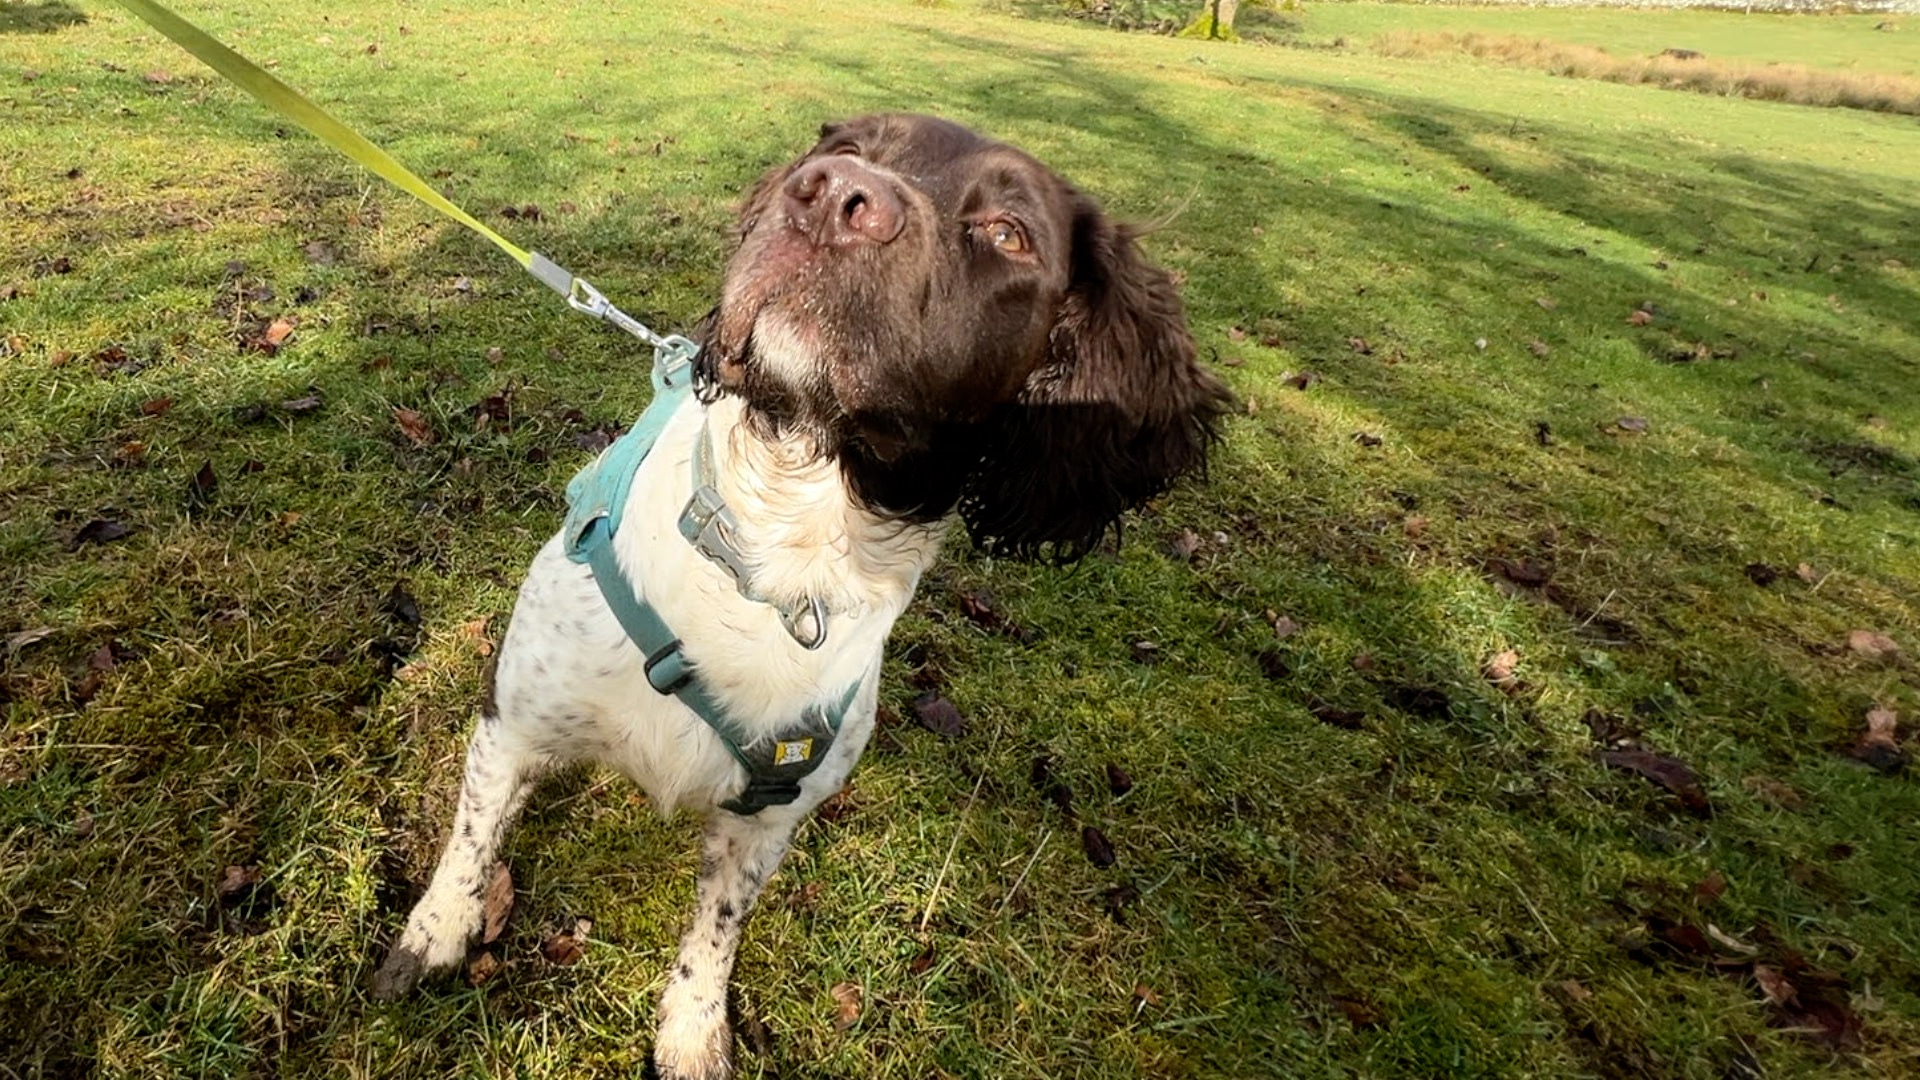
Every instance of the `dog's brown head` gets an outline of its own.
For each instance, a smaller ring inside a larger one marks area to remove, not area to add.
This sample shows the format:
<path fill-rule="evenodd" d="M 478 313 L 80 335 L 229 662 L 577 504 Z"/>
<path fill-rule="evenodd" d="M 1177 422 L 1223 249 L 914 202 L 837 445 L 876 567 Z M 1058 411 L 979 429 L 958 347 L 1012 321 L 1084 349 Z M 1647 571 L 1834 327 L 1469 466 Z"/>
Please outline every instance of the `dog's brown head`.
<path fill-rule="evenodd" d="M 1202 465 L 1228 394 L 1197 363 L 1173 281 L 1139 254 L 1131 230 L 1108 221 L 1097 205 L 1027 154 L 944 120 L 884 114 L 826 126 L 813 150 L 762 179 L 742 206 L 740 236 L 701 359 L 706 385 L 745 398 L 751 418 L 772 433 L 799 433 L 839 460 L 855 495 L 874 510 L 915 521 L 933 520 L 958 508 L 977 544 L 999 553 L 1073 559 L 1091 549 L 1124 510 L 1164 490 L 1179 474 Z"/>

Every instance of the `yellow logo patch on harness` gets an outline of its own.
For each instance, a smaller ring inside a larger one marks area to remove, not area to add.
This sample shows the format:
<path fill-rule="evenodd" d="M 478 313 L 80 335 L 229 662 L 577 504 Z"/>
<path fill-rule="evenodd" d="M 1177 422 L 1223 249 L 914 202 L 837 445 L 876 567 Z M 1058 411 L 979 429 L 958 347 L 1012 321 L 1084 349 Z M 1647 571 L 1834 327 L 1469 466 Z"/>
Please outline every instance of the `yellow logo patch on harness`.
<path fill-rule="evenodd" d="M 814 740 L 809 738 L 788 742 L 776 742 L 774 747 L 773 764 L 777 766 L 783 766 L 801 764 L 810 759 Z"/>

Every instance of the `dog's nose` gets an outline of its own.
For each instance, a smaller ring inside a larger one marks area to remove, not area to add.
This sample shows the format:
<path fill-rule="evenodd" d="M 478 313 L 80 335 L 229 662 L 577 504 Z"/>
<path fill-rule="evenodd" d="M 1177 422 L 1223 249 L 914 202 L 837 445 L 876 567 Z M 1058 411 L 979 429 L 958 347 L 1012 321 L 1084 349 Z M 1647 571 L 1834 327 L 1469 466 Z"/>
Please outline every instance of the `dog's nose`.
<path fill-rule="evenodd" d="M 891 183 L 868 165 L 851 156 L 839 155 L 811 160 L 795 171 L 783 187 L 789 220 L 820 244 L 889 243 L 901 233 L 906 210 Z"/>

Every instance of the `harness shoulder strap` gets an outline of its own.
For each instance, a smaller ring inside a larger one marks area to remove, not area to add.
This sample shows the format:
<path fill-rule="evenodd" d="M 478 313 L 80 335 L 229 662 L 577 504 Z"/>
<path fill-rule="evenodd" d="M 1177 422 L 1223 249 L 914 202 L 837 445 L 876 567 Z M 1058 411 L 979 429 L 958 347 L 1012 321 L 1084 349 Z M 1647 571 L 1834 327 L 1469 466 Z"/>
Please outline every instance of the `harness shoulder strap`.
<path fill-rule="evenodd" d="M 799 797 L 801 781 L 823 763 L 864 680 L 856 681 L 831 708 L 816 704 L 807 708 L 798 722 L 765 739 L 753 740 L 726 715 L 684 655 L 682 644 L 659 614 L 639 597 L 619 565 L 612 542 L 637 471 L 691 388 L 690 367 L 684 362 L 676 369 L 669 354 L 655 363 L 653 400 L 633 427 L 567 484 L 569 510 L 562 534 L 567 557 L 590 568 L 601 595 L 627 635 L 645 656 L 645 676 L 657 693 L 674 695 L 716 733 L 731 755 L 748 773 L 748 785 L 739 795 L 720 804 L 729 811 L 748 817 L 769 806 L 788 805 Z"/>

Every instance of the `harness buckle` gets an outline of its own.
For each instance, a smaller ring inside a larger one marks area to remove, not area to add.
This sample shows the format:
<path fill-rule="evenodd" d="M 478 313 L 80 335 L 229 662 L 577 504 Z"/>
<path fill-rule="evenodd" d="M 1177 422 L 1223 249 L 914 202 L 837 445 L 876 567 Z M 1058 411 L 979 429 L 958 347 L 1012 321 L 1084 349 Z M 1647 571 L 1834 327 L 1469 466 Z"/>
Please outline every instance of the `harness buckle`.
<path fill-rule="evenodd" d="M 683 537 L 707 560 L 723 568 L 733 580 L 742 597 L 753 599 L 749 591 L 750 576 L 739 560 L 739 554 L 731 538 L 738 524 L 719 492 L 711 486 L 702 485 L 695 489 L 682 513 L 679 525 Z"/>
<path fill-rule="evenodd" d="M 661 695 L 675 695 L 694 680 L 694 669 L 686 663 L 682 654 L 682 641 L 676 637 L 646 658 L 643 671 L 650 685 Z M 654 678 L 654 670 L 659 664 L 679 660 L 679 668 L 674 678 L 664 686 Z"/>

